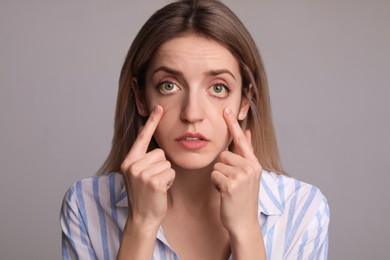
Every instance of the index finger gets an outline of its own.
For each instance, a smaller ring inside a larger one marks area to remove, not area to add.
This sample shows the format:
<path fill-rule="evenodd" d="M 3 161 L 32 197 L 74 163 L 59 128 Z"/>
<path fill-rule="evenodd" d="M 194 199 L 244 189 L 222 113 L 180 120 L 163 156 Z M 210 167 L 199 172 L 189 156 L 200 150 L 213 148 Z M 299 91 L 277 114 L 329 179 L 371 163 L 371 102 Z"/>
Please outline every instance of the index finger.
<path fill-rule="evenodd" d="M 161 118 L 163 114 L 163 109 L 160 105 L 156 105 L 158 106 L 155 106 L 150 115 L 147 121 L 142 129 L 138 135 L 127 157 L 133 157 L 135 156 L 138 160 L 138 157 L 144 155 L 142 154 L 146 154 L 150 142 L 156 129 Z"/>
<path fill-rule="evenodd" d="M 252 158 L 254 157 L 252 145 L 251 143 L 248 143 L 248 139 L 246 135 L 245 135 L 238 122 L 236 117 L 230 108 L 225 108 L 224 113 L 224 118 L 227 125 L 230 133 L 232 137 L 234 145 L 238 152 L 238 154 L 246 158 Z"/>

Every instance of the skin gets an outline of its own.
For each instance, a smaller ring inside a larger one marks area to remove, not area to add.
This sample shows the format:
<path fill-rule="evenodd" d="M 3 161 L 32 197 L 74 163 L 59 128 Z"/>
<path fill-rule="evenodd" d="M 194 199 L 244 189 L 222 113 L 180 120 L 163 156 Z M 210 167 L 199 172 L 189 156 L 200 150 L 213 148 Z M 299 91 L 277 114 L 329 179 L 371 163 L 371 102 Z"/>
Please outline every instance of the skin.
<path fill-rule="evenodd" d="M 231 252 L 234 259 L 265 259 L 263 240 L 257 216 L 259 190 L 261 175 L 261 166 L 253 152 L 250 131 L 241 129 L 238 120 L 244 119 L 249 108 L 248 100 L 241 95 L 241 76 L 236 59 L 226 48 L 214 41 L 190 34 L 170 40 L 163 44 L 155 54 L 148 68 L 145 95 L 136 91 L 138 109 L 140 114 L 149 113 L 149 118 L 121 166 L 129 199 L 129 216 L 123 234 L 118 259 L 151 259 L 154 247 L 157 230 L 162 225 L 168 241 L 182 259 L 227 259 Z M 186 133 L 200 133 L 207 141 L 207 145 L 199 149 L 190 149 L 181 145 L 178 139 Z M 160 148 L 147 152 L 148 145 L 154 136 Z M 232 141 L 237 149 L 229 152 L 228 147 Z"/>

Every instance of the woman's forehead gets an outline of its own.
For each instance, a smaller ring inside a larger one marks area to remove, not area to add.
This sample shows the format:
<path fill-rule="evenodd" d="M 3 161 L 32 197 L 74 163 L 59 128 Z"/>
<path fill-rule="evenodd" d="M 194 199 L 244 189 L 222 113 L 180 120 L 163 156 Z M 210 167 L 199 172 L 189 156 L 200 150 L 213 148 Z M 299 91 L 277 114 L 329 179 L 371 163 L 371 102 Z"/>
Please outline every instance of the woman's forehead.
<path fill-rule="evenodd" d="M 170 40 L 161 45 L 157 50 L 154 55 L 151 62 L 150 67 L 153 70 L 160 66 L 173 67 L 177 70 L 183 70 L 190 67 L 203 68 L 206 70 L 229 70 L 234 74 L 239 73 L 239 67 L 236 59 L 226 47 L 216 41 L 200 36 L 192 34 L 188 34 L 183 36 L 177 37 Z"/>

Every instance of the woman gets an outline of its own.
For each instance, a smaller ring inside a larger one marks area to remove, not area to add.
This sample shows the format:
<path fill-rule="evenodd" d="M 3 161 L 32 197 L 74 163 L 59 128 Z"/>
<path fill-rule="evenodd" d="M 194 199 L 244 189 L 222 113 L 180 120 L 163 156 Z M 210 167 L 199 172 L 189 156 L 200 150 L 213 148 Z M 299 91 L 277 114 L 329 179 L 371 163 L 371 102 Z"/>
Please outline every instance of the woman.
<path fill-rule="evenodd" d="M 144 25 L 132 43 L 121 72 L 115 119 L 115 126 L 112 149 L 98 176 L 76 182 L 69 190 L 65 197 L 61 214 L 61 224 L 63 232 L 63 255 L 65 259 L 229 259 L 326 259 L 329 216 L 327 201 L 317 188 L 285 176 L 280 163 L 272 121 L 267 83 L 261 59 L 253 39 L 238 18 L 223 3 L 207 0 L 173 2 L 157 11 Z"/>

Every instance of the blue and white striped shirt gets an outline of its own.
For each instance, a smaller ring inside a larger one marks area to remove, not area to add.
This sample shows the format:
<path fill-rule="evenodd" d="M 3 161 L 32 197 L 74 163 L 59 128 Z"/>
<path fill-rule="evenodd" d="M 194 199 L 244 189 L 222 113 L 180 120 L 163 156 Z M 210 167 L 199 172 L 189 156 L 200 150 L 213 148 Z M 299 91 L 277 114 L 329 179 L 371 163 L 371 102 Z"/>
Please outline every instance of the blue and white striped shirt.
<path fill-rule="evenodd" d="M 277 175 L 263 170 L 260 191 L 258 209 L 259 222 L 262 228 L 266 252 L 268 259 L 327 259 L 328 249 L 328 239 L 329 207 L 326 199 L 316 187 L 286 176 Z M 62 231 L 62 249 L 63 259 L 115 259 L 119 248 L 122 233 L 128 214 L 127 194 L 121 174 L 116 173 L 91 177 L 77 182 L 69 189 L 64 198 L 60 219 Z M 153 255 L 153 260 L 172 259 L 179 259 L 165 238 L 162 228 L 160 227 L 157 234 L 155 247 Z"/>

